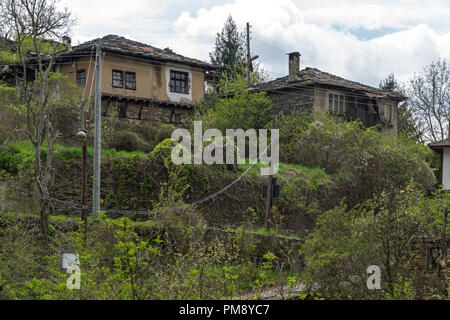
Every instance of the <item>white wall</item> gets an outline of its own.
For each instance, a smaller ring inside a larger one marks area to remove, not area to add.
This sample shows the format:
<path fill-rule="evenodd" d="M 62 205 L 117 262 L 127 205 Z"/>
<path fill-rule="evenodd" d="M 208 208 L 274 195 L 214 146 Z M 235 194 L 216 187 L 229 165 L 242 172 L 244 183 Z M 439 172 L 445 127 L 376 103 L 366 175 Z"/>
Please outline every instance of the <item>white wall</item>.
<path fill-rule="evenodd" d="M 188 102 L 192 101 L 192 73 L 190 68 L 185 66 L 180 65 L 176 65 L 168 64 L 165 67 L 166 87 L 166 91 L 167 95 L 171 101 L 175 102 L 179 102 L 183 99 L 187 100 Z M 189 89 L 188 94 L 184 94 L 172 92 L 170 92 L 170 70 L 185 72 L 187 72 L 189 77 Z"/>
<path fill-rule="evenodd" d="M 450 148 L 444 148 L 443 159 L 442 177 L 443 189 L 446 190 L 450 190 Z"/>

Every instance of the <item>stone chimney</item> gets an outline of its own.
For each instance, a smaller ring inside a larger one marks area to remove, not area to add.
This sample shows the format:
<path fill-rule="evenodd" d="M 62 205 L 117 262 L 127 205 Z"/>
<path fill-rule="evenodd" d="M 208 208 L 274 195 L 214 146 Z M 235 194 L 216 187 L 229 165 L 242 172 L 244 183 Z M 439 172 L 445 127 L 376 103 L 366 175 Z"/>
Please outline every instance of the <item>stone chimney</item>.
<path fill-rule="evenodd" d="M 66 47 L 67 47 L 69 51 L 72 51 L 71 38 L 68 36 L 64 36 L 62 37 L 63 43 Z"/>
<path fill-rule="evenodd" d="M 297 74 L 300 70 L 300 56 L 301 56 L 299 52 L 290 52 L 292 53 L 288 53 L 289 59 L 289 71 L 288 80 L 291 81 L 295 80 L 297 76 Z"/>

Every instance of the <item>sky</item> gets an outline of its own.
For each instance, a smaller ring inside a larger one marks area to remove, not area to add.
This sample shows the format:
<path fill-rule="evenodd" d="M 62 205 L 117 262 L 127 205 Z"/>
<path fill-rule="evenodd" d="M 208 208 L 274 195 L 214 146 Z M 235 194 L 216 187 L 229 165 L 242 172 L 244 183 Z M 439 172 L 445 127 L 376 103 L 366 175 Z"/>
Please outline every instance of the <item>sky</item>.
<path fill-rule="evenodd" d="M 62 0 L 60 5 L 66 5 L 76 17 L 77 24 L 72 31 L 72 44 L 76 44 L 110 34 L 115 34 L 161 48 L 169 47 L 177 53 L 209 62 L 209 53 L 213 50 L 216 34 L 221 31 L 227 17 L 231 14 L 242 33 L 248 21 L 251 25 L 251 54 L 260 56 L 258 61 L 271 79 L 287 75 L 288 69 L 287 52 L 297 51 L 301 53 L 301 68 L 312 67 L 359 82 L 378 87 L 380 81 L 393 72 L 401 82 L 406 82 L 424 67 L 439 58 L 450 60 L 450 0 L 395 0 L 357 0 L 211 0 L 163 0 Z"/>

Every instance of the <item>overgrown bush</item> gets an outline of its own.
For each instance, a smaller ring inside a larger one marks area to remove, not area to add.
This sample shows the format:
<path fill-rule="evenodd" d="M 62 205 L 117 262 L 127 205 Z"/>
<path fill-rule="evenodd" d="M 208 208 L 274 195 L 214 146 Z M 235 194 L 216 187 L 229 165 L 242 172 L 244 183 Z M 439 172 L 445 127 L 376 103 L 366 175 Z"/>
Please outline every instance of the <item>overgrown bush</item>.
<path fill-rule="evenodd" d="M 430 224 L 435 220 L 436 215 L 424 212 L 421 205 L 426 199 L 421 191 L 409 186 L 403 190 L 393 189 L 350 210 L 343 204 L 319 216 L 315 230 L 308 237 L 303 248 L 306 266 L 306 281 L 310 284 L 310 289 L 320 293 L 328 299 L 350 299 L 411 298 L 415 297 L 412 287 L 414 286 L 413 272 L 415 267 L 415 256 L 419 253 L 414 250 L 414 246 L 421 236 L 426 235 Z M 366 269 L 372 265 L 378 265 L 381 270 L 381 290 L 369 290 L 366 285 L 368 275 Z M 442 202 L 439 198 L 433 201 Z"/>
<path fill-rule="evenodd" d="M 176 127 L 170 124 L 160 123 L 162 124 L 144 123 L 130 123 L 125 120 L 117 118 L 117 116 L 114 112 L 103 124 L 104 132 L 102 135 L 105 146 L 111 149 L 113 148 L 119 151 L 129 151 L 127 152 L 139 151 L 147 153 L 151 152 L 157 145 L 165 139 L 170 138 Z"/>
<path fill-rule="evenodd" d="M 230 97 L 219 98 L 214 100 L 214 105 L 197 114 L 197 120 L 202 121 L 204 129 L 213 128 L 219 129 L 224 135 L 226 129 L 261 129 L 271 126 L 272 118 L 272 102 L 267 96 L 265 92 L 255 93 L 249 93 L 245 90 Z M 205 107 L 198 107 L 198 109 L 205 109 Z"/>
<path fill-rule="evenodd" d="M 332 175 L 342 194 L 349 202 L 354 205 L 383 191 L 392 188 L 404 189 L 411 179 L 425 190 L 431 190 L 435 183 L 434 175 L 427 162 L 433 152 L 421 144 L 416 144 L 402 137 L 385 138 L 377 127 L 364 128 L 359 121 L 345 121 L 327 114 L 317 113 L 306 117 L 304 113 L 295 113 L 282 116 L 279 121 L 280 133 L 280 153 L 281 161 L 299 164 L 309 167 L 318 167 L 324 169 L 328 174 Z"/>
<path fill-rule="evenodd" d="M 120 131 L 115 134 L 112 138 L 110 144 L 109 142 L 109 147 L 120 151 L 124 150 L 130 152 L 139 150 L 148 152 L 150 146 L 136 133 L 128 130 L 123 130 L 125 131 Z"/>

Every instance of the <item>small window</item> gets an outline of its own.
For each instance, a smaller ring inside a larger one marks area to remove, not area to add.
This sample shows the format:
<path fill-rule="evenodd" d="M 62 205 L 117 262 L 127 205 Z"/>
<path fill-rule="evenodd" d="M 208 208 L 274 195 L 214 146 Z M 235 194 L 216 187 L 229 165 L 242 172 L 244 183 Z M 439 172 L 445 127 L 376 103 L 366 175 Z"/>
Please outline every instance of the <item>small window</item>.
<path fill-rule="evenodd" d="M 80 69 L 82 70 L 77 70 L 76 77 L 76 82 L 78 87 L 83 88 L 86 86 L 86 73 L 85 69 Z"/>
<path fill-rule="evenodd" d="M 182 72 L 170 70 L 170 91 L 178 93 L 187 94 L 189 93 L 189 85 L 188 87 L 189 76 L 187 72 Z"/>
<path fill-rule="evenodd" d="M 329 93 L 328 100 L 328 108 L 330 112 L 343 114 L 346 112 L 345 103 L 345 97 L 346 96 L 333 93 Z"/>
<path fill-rule="evenodd" d="M 126 72 L 125 75 L 125 88 L 127 89 L 136 90 L 136 74 L 133 72 Z"/>
<path fill-rule="evenodd" d="M 175 113 L 173 113 L 172 118 L 172 123 L 177 123 L 177 124 L 181 123 L 181 114 Z"/>
<path fill-rule="evenodd" d="M 112 73 L 112 86 L 115 87 L 119 88 L 123 88 L 123 72 L 118 70 L 113 70 Z"/>
<path fill-rule="evenodd" d="M 118 106 L 118 117 L 121 118 L 127 118 L 127 106 L 125 105 L 126 106 L 120 105 L 122 106 Z"/>

